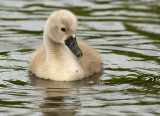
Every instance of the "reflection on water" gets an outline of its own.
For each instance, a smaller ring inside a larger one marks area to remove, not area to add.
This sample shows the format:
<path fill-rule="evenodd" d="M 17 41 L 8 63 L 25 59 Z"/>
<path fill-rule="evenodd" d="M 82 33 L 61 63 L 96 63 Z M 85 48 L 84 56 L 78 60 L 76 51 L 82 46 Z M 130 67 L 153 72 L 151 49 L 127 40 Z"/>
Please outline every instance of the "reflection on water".
<path fill-rule="evenodd" d="M 24 0 L 1 0 L 0 3 L 0 108 L 0 115 L 7 115 L 65 115 L 71 116 L 74 115 L 154 115 L 160 115 L 160 103 L 159 99 L 160 89 L 160 17 L 160 4 L 159 0 L 106 0 L 53 0 L 44 0 L 46 1 L 34 0 L 30 1 Z M 33 75 L 28 76 L 27 70 L 28 62 L 32 52 L 42 41 L 43 30 L 46 19 L 52 11 L 60 8 L 66 8 L 72 11 L 77 15 L 78 21 L 78 26 L 77 37 L 85 40 L 100 52 L 102 56 L 104 67 L 104 71 L 102 76 L 99 75 L 79 81 L 73 82 L 55 82 L 53 81 L 40 79 L 32 76 Z"/>
<path fill-rule="evenodd" d="M 64 114 L 70 116 L 74 116 L 76 113 L 75 109 L 82 108 L 81 103 L 81 99 L 80 101 L 79 95 L 90 95 L 95 93 L 96 92 L 91 92 L 87 90 L 83 91 L 85 92 L 79 92 L 81 91 L 80 88 L 90 86 L 96 85 L 99 83 L 99 79 L 98 77 L 102 74 L 98 74 L 88 78 L 86 78 L 82 80 L 73 82 L 62 82 L 47 80 L 41 79 L 36 77 L 32 75 L 30 75 L 30 85 L 34 86 L 43 87 L 45 88 L 44 93 L 45 91 L 43 101 L 39 106 L 40 107 L 35 109 L 39 111 L 40 111 L 45 115 L 52 115 L 56 116 L 56 115 L 60 116 L 64 116 Z"/>

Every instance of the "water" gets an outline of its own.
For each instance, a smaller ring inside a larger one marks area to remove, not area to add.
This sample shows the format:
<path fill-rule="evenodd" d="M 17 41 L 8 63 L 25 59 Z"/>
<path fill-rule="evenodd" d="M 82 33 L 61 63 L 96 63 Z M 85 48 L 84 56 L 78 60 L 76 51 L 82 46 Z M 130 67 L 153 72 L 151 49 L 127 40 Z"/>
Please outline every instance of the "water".
<path fill-rule="evenodd" d="M 0 115 L 19 115 L 28 116 L 32 115 L 36 116 L 43 115 L 62 116 L 97 115 L 101 116 L 108 115 L 116 115 L 121 116 L 130 115 L 149 116 L 160 115 L 160 10 L 160 0 L 77 0 L 7 0 L 1 0 L 0 3 Z M 56 82 L 33 77 L 29 77 L 27 71 L 28 61 L 34 49 L 41 43 L 43 31 L 46 19 L 53 10 L 61 9 L 66 8 L 72 11 L 77 15 L 78 21 L 78 26 L 77 37 L 85 40 L 100 52 L 103 60 L 104 71 L 101 77 L 96 79 L 96 76 L 81 81 L 73 82 Z"/>

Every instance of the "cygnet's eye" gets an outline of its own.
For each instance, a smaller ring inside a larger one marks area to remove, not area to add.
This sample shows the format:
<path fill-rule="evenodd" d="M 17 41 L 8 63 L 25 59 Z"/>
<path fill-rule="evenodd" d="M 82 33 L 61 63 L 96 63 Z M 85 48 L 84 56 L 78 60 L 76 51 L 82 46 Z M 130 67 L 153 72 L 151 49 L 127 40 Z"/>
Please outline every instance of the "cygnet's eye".
<path fill-rule="evenodd" d="M 62 31 L 66 32 L 66 29 L 65 28 L 61 28 Z"/>

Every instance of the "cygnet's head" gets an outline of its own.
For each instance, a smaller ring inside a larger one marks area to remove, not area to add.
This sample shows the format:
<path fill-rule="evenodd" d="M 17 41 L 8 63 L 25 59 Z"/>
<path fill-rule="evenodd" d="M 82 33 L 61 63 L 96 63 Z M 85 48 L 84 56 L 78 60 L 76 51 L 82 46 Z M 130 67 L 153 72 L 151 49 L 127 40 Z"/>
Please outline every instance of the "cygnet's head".
<path fill-rule="evenodd" d="M 47 20 L 45 28 L 44 35 L 49 39 L 53 41 L 58 43 L 67 45 L 71 50 L 77 57 L 81 57 L 82 55 L 82 53 L 78 46 L 78 45 L 76 41 L 76 35 L 75 37 L 77 26 L 77 20 L 73 13 L 69 12 L 71 11 L 65 10 L 58 10 L 54 12 L 49 16 L 49 18 Z"/>

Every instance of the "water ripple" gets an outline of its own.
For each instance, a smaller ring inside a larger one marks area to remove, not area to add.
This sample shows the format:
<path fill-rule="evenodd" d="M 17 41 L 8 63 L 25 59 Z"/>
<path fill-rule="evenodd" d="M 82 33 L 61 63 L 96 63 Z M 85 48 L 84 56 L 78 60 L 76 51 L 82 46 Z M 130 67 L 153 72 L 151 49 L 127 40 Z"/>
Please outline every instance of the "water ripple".
<path fill-rule="evenodd" d="M 81 0 L 77 1 L 73 0 L 69 1 L 63 0 L 47 0 L 43 1 L 35 0 L 30 1 L 24 0 L 1 0 L 0 3 L 0 95 L 1 115 L 65 115 L 116 115 L 122 116 L 125 115 L 156 115 L 160 114 L 160 104 L 159 100 L 160 88 L 160 29 L 159 23 L 160 21 L 160 4 L 159 0 L 138 0 L 134 1 L 128 0 Z M 42 42 L 44 26 L 47 18 L 52 11 L 65 8 L 69 9 L 77 15 L 78 21 L 78 26 L 77 37 L 85 40 L 100 52 L 103 60 L 104 70 L 102 76 L 98 78 L 101 75 L 95 75 L 90 78 L 75 82 L 55 82 L 53 81 L 40 79 L 29 74 L 27 70 L 29 59 L 33 50 Z"/>

